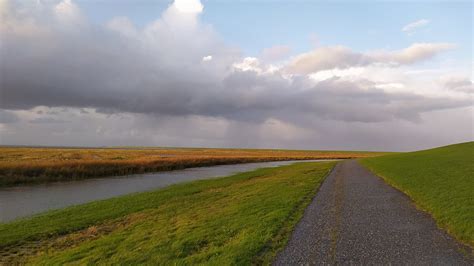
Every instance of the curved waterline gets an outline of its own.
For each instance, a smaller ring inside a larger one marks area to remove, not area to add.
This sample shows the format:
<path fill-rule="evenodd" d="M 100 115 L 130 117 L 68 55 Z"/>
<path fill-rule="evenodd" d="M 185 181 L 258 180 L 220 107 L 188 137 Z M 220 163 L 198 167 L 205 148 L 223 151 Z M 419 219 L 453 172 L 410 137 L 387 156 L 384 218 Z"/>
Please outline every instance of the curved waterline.
<path fill-rule="evenodd" d="M 116 177 L 99 178 L 65 182 L 59 182 L 36 185 L 4 188 L 0 189 L 0 222 L 7 222 L 19 218 L 28 216 L 46 211 L 89 202 L 137 192 L 141 192 L 165 187 L 174 184 L 196 180 L 220 177 L 253 170 L 260 168 L 281 166 L 303 161 L 276 161 L 270 162 L 252 163 L 191 168 L 180 170 Z M 327 161 L 325 160 L 308 160 L 311 161 Z"/>

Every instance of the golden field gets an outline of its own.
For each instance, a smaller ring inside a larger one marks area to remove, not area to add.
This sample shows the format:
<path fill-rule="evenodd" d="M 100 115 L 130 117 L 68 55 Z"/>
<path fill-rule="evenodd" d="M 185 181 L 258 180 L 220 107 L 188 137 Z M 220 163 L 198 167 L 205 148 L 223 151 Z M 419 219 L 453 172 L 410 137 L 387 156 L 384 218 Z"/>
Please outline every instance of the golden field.
<path fill-rule="evenodd" d="M 182 148 L 138 148 L 134 147 L 102 148 L 42 148 L 20 147 L 0 147 L 0 186 L 9 186 L 28 183 L 48 182 L 110 176 L 144 173 L 148 172 L 180 169 L 192 167 L 254 162 L 289 160 L 328 159 L 342 159 L 357 158 L 382 155 L 387 153 L 358 151 L 329 151 L 295 150 L 247 149 Z"/>

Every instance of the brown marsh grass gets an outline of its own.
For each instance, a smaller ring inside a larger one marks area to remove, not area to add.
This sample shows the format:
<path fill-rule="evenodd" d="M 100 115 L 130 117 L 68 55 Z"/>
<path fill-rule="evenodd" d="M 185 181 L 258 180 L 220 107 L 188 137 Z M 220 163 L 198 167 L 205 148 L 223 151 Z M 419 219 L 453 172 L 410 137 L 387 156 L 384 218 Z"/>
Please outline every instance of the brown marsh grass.
<path fill-rule="evenodd" d="M 98 177 L 124 175 L 189 168 L 193 167 L 256 162 L 289 160 L 326 159 L 340 159 L 357 158 L 380 155 L 384 153 L 357 151 L 328 151 L 294 150 L 246 149 L 221 149 L 199 148 L 60 148 L 4 147 L 0 147 L 0 186 L 9 186 L 23 184 L 73 180 Z"/>

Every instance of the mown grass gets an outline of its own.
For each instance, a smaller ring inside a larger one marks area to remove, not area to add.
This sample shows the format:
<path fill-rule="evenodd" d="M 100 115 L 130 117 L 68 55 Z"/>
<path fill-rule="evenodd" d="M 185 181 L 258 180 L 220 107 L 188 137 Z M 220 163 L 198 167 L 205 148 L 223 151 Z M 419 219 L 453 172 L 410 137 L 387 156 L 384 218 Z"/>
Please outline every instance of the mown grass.
<path fill-rule="evenodd" d="M 260 263 L 268 264 L 279 249 L 286 243 L 292 229 L 303 213 L 322 181 L 336 162 L 320 162 L 318 163 L 301 163 L 274 168 L 266 168 L 218 179 L 197 181 L 185 184 L 175 185 L 161 190 L 130 195 L 67 208 L 6 224 L 0 224 L 0 255 L 4 263 L 61 264 L 67 263 L 90 264 L 193 264 L 204 263 L 220 265 Z"/>
<path fill-rule="evenodd" d="M 98 149 L 60 148 L 0 147 L 0 186 L 11 186 L 25 184 L 39 183 L 121 175 L 135 174 L 148 172 L 172 170 L 193 167 L 254 162 L 288 160 L 323 159 L 346 159 L 380 155 L 385 153 L 357 151 L 323 151 L 289 150 L 239 149 L 176 148 L 102 148 Z"/>
<path fill-rule="evenodd" d="M 377 174 L 385 179 L 388 183 L 409 195 L 418 206 L 431 214 L 440 226 L 466 244 L 474 247 L 474 142 L 470 142 L 421 151 L 370 158 L 361 159 L 362 164 L 366 166 Z"/>

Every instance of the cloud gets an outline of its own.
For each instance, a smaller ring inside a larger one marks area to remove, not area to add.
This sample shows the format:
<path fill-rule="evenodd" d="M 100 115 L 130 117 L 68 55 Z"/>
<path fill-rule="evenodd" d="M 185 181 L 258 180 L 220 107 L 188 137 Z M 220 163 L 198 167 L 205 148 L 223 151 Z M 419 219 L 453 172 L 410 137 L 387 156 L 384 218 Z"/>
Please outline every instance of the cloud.
<path fill-rule="evenodd" d="M 131 38 L 135 37 L 139 34 L 137 29 L 131 20 L 126 17 L 115 17 L 106 23 L 106 27 L 111 30 L 119 33 L 127 37 Z"/>
<path fill-rule="evenodd" d="M 157 19 L 142 27 L 137 27 L 128 17 L 117 17 L 102 25 L 91 24 L 73 1 L 66 1 L 29 8 L 3 0 L 10 7 L 5 16 L 0 16 L 0 33 L 2 37 L 0 73 L 1 83 L 0 114 L 14 114 L 22 119 L 2 129 L 2 141 L 13 143 L 30 139 L 41 139 L 48 143 L 66 141 L 107 145 L 146 145 L 150 143 L 164 145 L 183 145 L 183 139 L 189 140 L 186 145 L 245 146 L 271 145 L 280 143 L 302 147 L 307 143 L 326 143 L 336 143 L 332 136 L 348 137 L 351 126 L 358 125 L 359 139 L 364 140 L 363 134 L 368 134 L 361 125 L 392 123 L 423 123 L 423 118 L 429 112 L 461 108 L 472 105 L 470 98 L 438 96 L 419 93 L 416 87 L 408 86 L 396 76 L 385 80 L 374 74 L 357 77 L 355 68 L 363 68 L 363 72 L 382 73 L 387 68 L 408 65 L 429 59 L 441 52 L 452 48 L 452 44 L 434 43 L 415 44 L 399 51 L 357 52 L 342 46 L 321 47 L 295 57 L 277 67 L 269 62 L 287 57 L 288 49 L 282 46 L 272 47 L 263 52 L 261 58 L 243 56 L 238 49 L 225 43 L 210 25 L 204 24 L 198 19 L 203 7 L 199 1 L 190 1 L 191 7 L 182 7 L 180 1 L 172 3 Z M 54 120 L 37 117 L 41 112 L 54 112 Z M 336 72 L 325 76 L 323 70 Z M 348 132 L 336 134 L 336 128 Z M 407 90 L 398 92 L 401 86 Z"/>
<path fill-rule="evenodd" d="M 81 11 L 77 5 L 71 0 L 64 0 L 55 5 L 54 8 L 54 14 L 58 20 L 59 19 L 62 23 L 69 24 L 78 24 L 82 23 L 84 19 Z"/>
<path fill-rule="evenodd" d="M 284 45 L 277 45 L 267 48 L 263 49 L 262 53 L 261 54 L 261 59 L 265 61 L 270 62 L 276 61 L 284 59 L 288 56 L 291 51 L 291 47 Z"/>
<path fill-rule="evenodd" d="M 241 60 L 241 61 L 233 63 L 233 68 L 237 70 L 238 71 L 252 71 L 257 73 L 261 73 L 264 71 L 264 67 L 258 58 L 252 57 L 246 57 Z"/>
<path fill-rule="evenodd" d="M 288 64 L 285 68 L 286 71 L 293 74 L 307 74 L 314 73 L 319 71 L 337 68 L 342 69 L 360 66 L 366 66 L 374 64 L 382 64 L 396 66 L 412 64 L 429 59 L 441 52 L 455 48 L 455 44 L 445 43 L 415 43 L 408 47 L 401 50 L 390 51 L 382 50 L 363 53 L 357 52 L 343 46 L 334 46 L 317 48 L 309 52 L 295 56 Z"/>
<path fill-rule="evenodd" d="M 2 78 L 3 95 L 0 107 L 8 109 L 28 109 L 36 106 L 93 108 L 104 113 L 126 112 L 163 116 L 182 116 L 193 115 L 225 118 L 232 120 L 266 121 L 270 118 L 289 121 L 292 116 L 307 112 L 322 118 L 346 121 L 376 122 L 395 119 L 417 120 L 421 112 L 467 105 L 464 101 L 452 99 L 434 99 L 406 94 L 391 94 L 377 88 L 377 84 L 368 80 L 343 80 L 333 79 L 316 82 L 309 77 L 288 77 L 279 70 L 252 57 L 241 58 L 234 50 L 223 44 L 211 29 L 197 20 L 194 13 L 178 12 L 174 3 L 163 13 L 162 17 L 139 30 L 128 19 L 121 17 L 113 19 L 102 28 L 85 23 L 80 31 L 64 31 L 62 20 L 50 24 L 39 17 L 35 23 L 48 35 L 6 33 L 7 38 L 2 48 Z M 403 50 L 373 54 L 358 53 L 341 46 L 320 48 L 297 57 L 287 68 L 305 73 L 327 69 L 366 65 L 380 62 L 405 64 L 428 58 L 448 46 L 436 44 L 416 44 Z M 22 17 L 11 19 L 10 23 L 14 25 L 23 23 Z M 71 1 L 65 1 L 67 7 L 78 12 Z M 212 61 L 207 59 L 212 52 Z M 279 114 L 284 110 L 289 114 Z"/>
<path fill-rule="evenodd" d="M 410 23 L 406 25 L 402 28 L 402 31 L 410 35 L 420 28 L 427 26 L 430 22 L 429 20 L 425 19 L 421 19 Z"/>
<path fill-rule="evenodd" d="M 151 109 L 152 105 L 159 105 L 160 110 L 170 108 L 173 104 L 170 100 L 186 103 L 186 92 L 209 86 L 206 84 L 221 77 L 236 55 L 235 51 L 224 46 L 211 29 L 205 26 L 198 25 L 194 18 L 194 14 L 178 13 L 171 6 L 161 18 L 137 31 L 127 19 L 115 19 L 105 27 L 98 27 L 88 24 L 79 31 L 63 31 L 64 23 L 49 21 L 47 12 L 43 17 L 38 17 L 33 21 L 38 29 L 28 33 L 20 32 L 9 28 L 1 32 L 5 38 L 0 51 L 2 60 L 0 68 L 2 76 L 2 99 L 0 104 L 9 108 L 30 108 L 38 105 L 55 106 L 79 106 L 121 110 L 118 106 L 124 104 L 128 110 Z M 12 27 L 20 27 L 36 15 L 27 17 L 18 16 L 5 18 Z M 199 67 L 202 57 L 213 53 L 213 64 Z M 148 98 L 148 107 L 141 107 L 140 101 Z"/>
<path fill-rule="evenodd" d="M 226 119 L 197 116 L 175 117 L 153 116 L 134 114 L 116 114 L 108 115 L 90 110 L 89 114 L 81 114 L 78 108 L 50 108 L 50 112 L 59 112 L 58 118 L 66 120 L 70 123 L 46 124 L 31 124 L 26 120 L 11 124 L 0 126 L 0 143 L 5 144 L 37 145 L 92 146 L 118 145 L 151 146 L 236 147 L 279 148 L 347 150 L 383 150 L 404 151 L 428 148 L 450 143 L 472 141 L 472 115 L 474 111 L 472 107 L 446 110 L 422 114 L 422 122 L 416 123 L 403 120 L 375 123 L 349 123 L 341 121 L 323 119 L 307 114 L 300 117 L 303 123 L 296 124 L 290 121 L 269 119 L 263 123 L 252 123 L 245 121 L 231 121 Z M 12 113 L 25 115 L 30 111 L 12 111 Z"/>
<path fill-rule="evenodd" d="M 0 109 L 0 124 L 6 124 L 18 122 L 19 120 L 18 116 L 14 113 L 9 111 L 3 110 Z"/>
<path fill-rule="evenodd" d="M 470 94 L 474 93 L 474 83 L 469 78 L 461 76 L 449 76 L 441 78 L 441 82 L 444 86 L 446 88 L 450 90 L 459 92 L 470 93 Z"/>
<path fill-rule="evenodd" d="M 57 119 L 50 117 L 38 117 L 40 118 L 36 118 L 29 121 L 31 123 L 43 124 L 60 123 L 67 123 L 67 121 Z"/>
<path fill-rule="evenodd" d="M 332 47 L 325 47 L 317 48 L 310 52 L 301 54 L 292 59 L 286 67 L 286 70 L 291 73 L 303 74 L 307 74 L 323 70 L 337 68 L 347 68 L 353 66 L 362 66 L 372 64 L 372 59 L 364 54 L 355 52 L 346 47 L 340 46 L 334 46 Z"/>
<path fill-rule="evenodd" d="M 203 6 L 200 1 L 201 0 L 176 0 L 175 2 L 174 0 L 173 6 L 181 12 L 188 13 L 201 13 L 203 10 Z"/>
<path fill-rule="evenodd" d="M 454 49 L 456 46 L 450 43 L 415 43 L 408 47 L 401 50 L 390 52 L 385 51 L 375 52 L 370 55 L 375 62 L 397 64 L 395 65 L 413 64 L 425 60 L 429 59 L 441 52 Z"/>
<path fill-rule="evenodd" d="M 204 56 L 202 59 L 203 62 L 211 61 L 212 59 L 212 55 L 207 55 L 209 56 Z"/>

